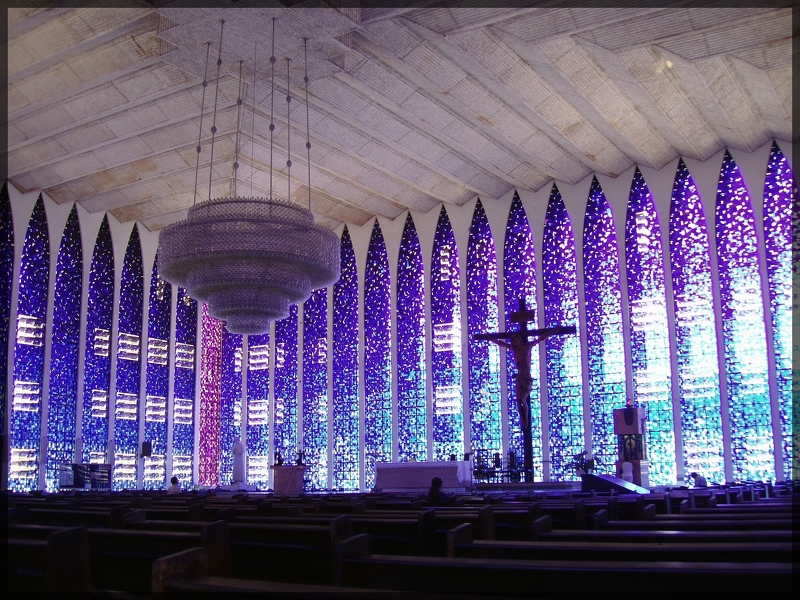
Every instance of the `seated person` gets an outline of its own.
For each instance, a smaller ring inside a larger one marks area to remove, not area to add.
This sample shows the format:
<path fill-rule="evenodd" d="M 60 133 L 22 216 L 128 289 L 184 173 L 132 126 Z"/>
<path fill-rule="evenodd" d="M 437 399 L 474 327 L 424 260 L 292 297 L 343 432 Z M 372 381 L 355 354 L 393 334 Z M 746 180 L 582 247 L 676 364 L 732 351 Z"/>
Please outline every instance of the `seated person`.
<path fill-rule="evenodd" d="M 438 476 L 433 478 L 427 497 L 427 504 L 434 506 L 444 506 L 449 504 L 453 494 L 449 494 L 442 491 L 443 480 Z"/>
<path fill-rule="evenodd" d="M 179 481 L 177 477 L 173 476 L 170 481 L 171 485 L 167 490 L 167 494 L 177 494 L 181 493 L 181 489 L 179 485 Z"/>
<path fill-rule="evenodd" d="M 694 487 L 707 487 L 708 485 L 706 478 L 696 472 L 691 472 L 690 476 L 694 481 Z"/>

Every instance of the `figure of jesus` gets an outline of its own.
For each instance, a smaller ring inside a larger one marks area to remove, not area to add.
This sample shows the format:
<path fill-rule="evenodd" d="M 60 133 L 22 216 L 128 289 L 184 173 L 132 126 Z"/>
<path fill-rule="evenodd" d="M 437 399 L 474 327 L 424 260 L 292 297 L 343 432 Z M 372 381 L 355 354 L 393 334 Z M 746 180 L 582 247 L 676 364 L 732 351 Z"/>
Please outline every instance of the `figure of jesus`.
<path fill-rule="evenodd" d="M 510 337 L 510 343 L 500 339 L 490 340 L 495 343 L 513 351 L 518 372 L 516 376 L 516 398 L 522 429 L 527 430 L 530 425 L 529 405 L 528 400 L 534 380 L 531 376 L 531 349 L 539 341 L 533 342 L 528 341 L 526 333 L 522 332 L 515 332 Z"/>

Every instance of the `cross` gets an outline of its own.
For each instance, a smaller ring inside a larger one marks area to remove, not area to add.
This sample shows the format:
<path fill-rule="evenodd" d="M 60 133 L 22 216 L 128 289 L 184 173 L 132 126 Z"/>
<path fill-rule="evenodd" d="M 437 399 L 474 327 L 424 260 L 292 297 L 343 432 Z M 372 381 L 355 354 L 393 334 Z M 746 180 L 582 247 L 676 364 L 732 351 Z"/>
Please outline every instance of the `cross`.
<path fill-rule="evenodd" d="M 514 351 L 515 364 L 518 372 L 516 378 L 516 396 L 524 442 L 524 465 L 526 481 L 532 480 L 532 442 L 530 416 L 530 393 L 532 386 L 530 352 L 532 347 L 555 335 L 576 334 L 576 326 L 560 326 L 530 330 L 527 326 L 528 322 L 535 320 L 536 312 L 526 308 L 525 301 L 522 297 L 519 301 L 519 310 L 512 313 L 510 318 L 511 322 L 519 324 L 519 331 L 477 334 L 475 340 L 486 340 Z"/>

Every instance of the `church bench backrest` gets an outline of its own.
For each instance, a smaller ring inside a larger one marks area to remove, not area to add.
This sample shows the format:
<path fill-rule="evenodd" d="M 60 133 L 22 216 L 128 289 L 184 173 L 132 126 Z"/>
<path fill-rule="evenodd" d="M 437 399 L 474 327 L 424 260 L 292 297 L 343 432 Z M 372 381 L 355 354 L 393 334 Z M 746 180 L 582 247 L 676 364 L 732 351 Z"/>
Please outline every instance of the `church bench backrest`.
<path fill-rule="evenodd" d="M 8 528 L 3 542 L 7 561 L 7 576 L 6 589 L 10 592 L 75 592 L 86 593 L 91 591 L 91 571 L 87 533 L 84 527 L 74 527 L 39 532 L 45 537 L 33 540 L 30 536 L 16 537 L 14 528 Z"/>

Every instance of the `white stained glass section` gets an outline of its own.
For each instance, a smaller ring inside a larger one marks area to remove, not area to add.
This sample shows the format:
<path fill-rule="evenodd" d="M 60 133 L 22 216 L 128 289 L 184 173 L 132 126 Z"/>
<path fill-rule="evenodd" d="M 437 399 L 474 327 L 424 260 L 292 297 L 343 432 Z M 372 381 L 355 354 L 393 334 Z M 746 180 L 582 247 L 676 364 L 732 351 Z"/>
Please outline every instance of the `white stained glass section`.
<path fill-rule="evenodd" d="M 165 455 L 155 455 L 144 458 L 144 468 L 143 477 L 145 481 L 162 482 L 166 480 Z"/>
<path fill-rule="evenodd" d="M 109 395 L 107 391 L 98 389 L 92 389 L 91 406 L 91 414 L 92 418 L 98 418 L 105 419 L 108 415 Z"/>
<path fill-rule="evenodd" d="M 35 412 L 38 410 L 41 402 L 41 386 L 38 382 L 20 381 L 15 379 L 14 384 L 12 403 L 13 411 Z"/>
<path fill-rule="evenodd" d="M 172 464 L 172 473 L 180 479 L 185 480 L 190 480 L 192 475 L 192 457 L 189 455 L 173 455 Z"/>
<path fill-rule="evenodd" d="M 454 322 L 438 324 L 433 324 L 433 348 L 434 352 L 460 351 L 462 343 L 461 327 L 460 323 Z"/>
<path fill-rule="evenodd" d="M 151 364 L 162 365 L 166 366 L 168 363 L 168 342 L 169 341 L 157 338 L 149 338 L 148 341 L 147 358 L 147 362 Z"/>
<path fill-rule="evenodd" d="M 139 360 L 140 347 L 141 341 L 138 335 L 120 332 L 119 336 L 118 345 L 118 358 L 122 360 L 135 361 Z"/>
<path fill-rule="evenodd" d="M 258 370 L 265 370 L 269 368 L 269 359 L 270 355 L 269 350 L 269 345 L 252 346 L 248 350 L 248 360 L 249 370 L 255 371 Z"/>
<path fill-rule="evenodd" d="M 268 425 L 269 407 L 268 399 L 254 399 L 249 401 L 248 406 L 248 425 L 253 426 Z"/>
<path fill-rule="evenodd" d="M 19 314 L 17 318 L 17 333 L 16 340 L 17 344 L 36 346 L 43 346 L 44 324 L 42 320 L 34 316 Z"/>
<path fill-rule="evenodd" d="M 94 333 L 93 342 L 93 351 L 95 356 L 109 357 L 110 353 L 110 331 L 102 328 L 97 328 Z"/>
<path fill-rule="evenodd" d="M 136 477 L 136 453 L 115 453 L 114 474 L 114 479 L 117 481 L 133 481 Z"/>
<path fill-rule="evenodd" d="M 162 396 L 152 395 L 147 395 L 145 403 L 145 421 L 154 422 L 166 422 L 166 398 Z"/>
<path fill-rule="evenodd" d="M 175 364 L 177 368 L 190 369 L 194 369 L 195 359 L 195 346 L 190 344 L 177 343 L 175 350 Z"/>
<path fill-rule="evenodd" d="M 135 420 L 137 415 L 137 406 L 138 396 L 135 394 L 123 392 L 118 392 L 116 396 L 115 411 L 115 420 Z"/>
<path fill-rule="evenodd" d="M 37 472 L 38 449 L 14 448 L 10 448 L 10 455 L 9 476 L 14 478 L 23 479 L 27 479 L 33 476 Z"/>
<path fill-rule="evenodd" d="M 441 386 L 436 389 L 434 396 L 435 403 L 434 410 L 437 415 L 454 414 L 460 414 L 462 405 L 462 390 L 460 386 Z"/>
<path fill-rule="evenodd" d="M 268 456 L 250 456 L 247 460 L 247 481 L 266 481 L 269 476 L 269 467 Z"/>
<path fill-rule="evenodd" d="M 192 418 L 193 414 L 193 401 L 189 399 L 175 397 L 174 401 L 173 412 L 173 422 L 177 425 L 191 425 L 193 422 Z"/>

